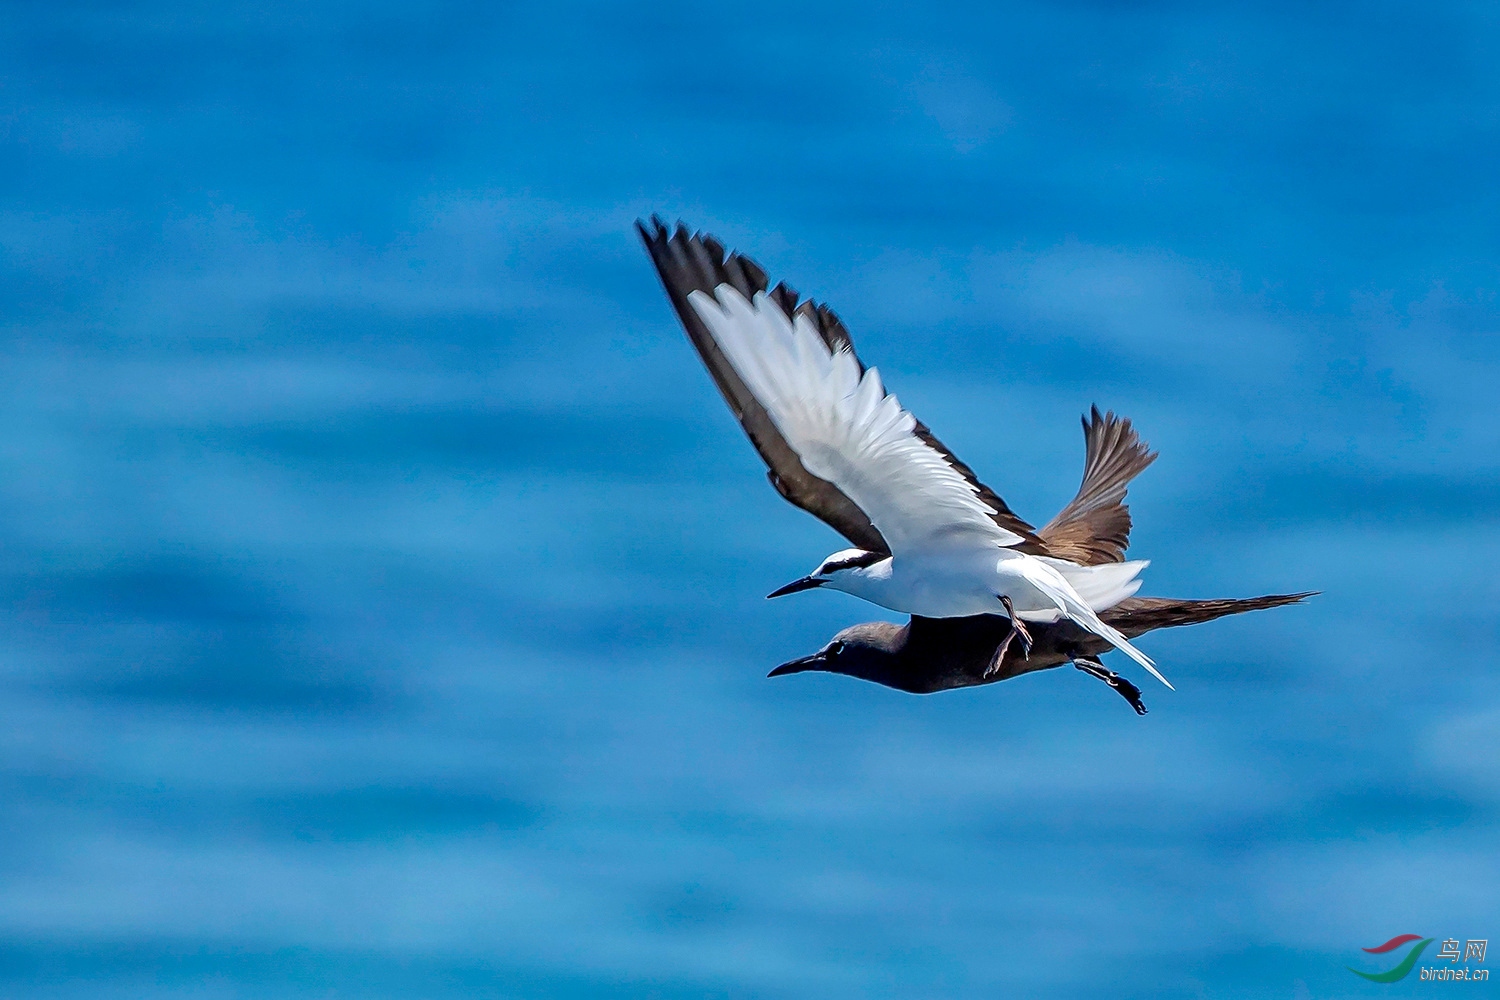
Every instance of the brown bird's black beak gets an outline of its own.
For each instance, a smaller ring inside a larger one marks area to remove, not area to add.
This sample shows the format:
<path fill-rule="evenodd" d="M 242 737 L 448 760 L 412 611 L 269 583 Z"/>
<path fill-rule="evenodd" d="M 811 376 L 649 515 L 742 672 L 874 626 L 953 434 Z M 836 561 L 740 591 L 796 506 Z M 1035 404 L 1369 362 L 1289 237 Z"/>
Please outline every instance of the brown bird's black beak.
<path fill-rule="evenodd" d="M 792 582 L 778 589 L 767 595 L 767 599 L 775 598 L 797 592 L 815 588 L 822 585 L 827 581 L 809 576 Z"/>
<path fill-rule="evenodd" d="M 827 658 L 824 652 L 821 651 L 812 655 L 793 660 L 778 666 L 768 673 L 767 677 L 774 677 L 812 670 L 821 670 L 826 668 Z"/>

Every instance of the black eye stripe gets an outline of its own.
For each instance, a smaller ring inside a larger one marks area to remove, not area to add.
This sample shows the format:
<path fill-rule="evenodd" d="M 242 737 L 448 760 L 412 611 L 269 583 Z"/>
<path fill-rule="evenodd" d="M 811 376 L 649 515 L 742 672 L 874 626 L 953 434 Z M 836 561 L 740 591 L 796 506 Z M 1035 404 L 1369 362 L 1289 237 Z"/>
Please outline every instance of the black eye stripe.
<path fill-rule="evenodd" d="M 864 552 L 864 553 L 834 562 L 826 564 L 822 570 L 826 573 L 847 569 L 868 567 L 887 558 L 886 554 L 873 552 Z"/>

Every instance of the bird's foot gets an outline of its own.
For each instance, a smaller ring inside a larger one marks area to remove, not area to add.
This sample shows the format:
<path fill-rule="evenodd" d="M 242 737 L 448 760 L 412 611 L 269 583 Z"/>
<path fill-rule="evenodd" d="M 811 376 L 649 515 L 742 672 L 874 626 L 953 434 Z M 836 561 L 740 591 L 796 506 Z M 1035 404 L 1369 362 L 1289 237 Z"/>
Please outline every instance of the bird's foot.
<path fill-rule="evenodd" d="M 1028 658 L 1033 645 L 1032 636 L 1014 612 L 1011 600 L 1003 595 L 999 599 L 1005 608 L 1011 623 L 1010 629 L 993 656 L 983 675 L 985 679 L 989 679 L 1001 669 L 1005 656 L 1013 640 L 1020 639 L 1023 651 L 1023 658 Z"/>
<path fill-rule="evenodd" d="M 1024 656 L 1028 658 L 1033 645 L 1033 639 L 1029 631 L 1015 612 L 1011 601 L 1008 597 L 1001 595 L 1000 600 L 1006 611 L 1007 615 L 1011 621 L 1011 636 L 1019 636 L 1022 643 Z"/>
<path fill-rule="evenodd" d="M 1108 669 L 1095 659 L 1089 658 L 1079 658 L 1072 661 L 1074 666 L 1087 674 L 1105 682 L 1129 702 L 1138 715 L 1144 715 L 1148 712 L 1141 699 L 1141 690 L 1127 679 Z"/>
<path fill-rule="evenodd" d="M 983 674 L 983 679 L 988 680 L 1000 670 L 1011 642 L 1014 637 L 1014 632 L 1007 635 L 997 648 Z"/>

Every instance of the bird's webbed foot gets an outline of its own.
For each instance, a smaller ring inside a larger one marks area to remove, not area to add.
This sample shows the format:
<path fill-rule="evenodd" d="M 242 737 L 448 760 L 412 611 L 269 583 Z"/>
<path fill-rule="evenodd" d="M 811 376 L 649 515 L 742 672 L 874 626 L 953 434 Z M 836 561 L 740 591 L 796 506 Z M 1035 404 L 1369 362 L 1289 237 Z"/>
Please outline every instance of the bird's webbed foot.
<path fill-rule="evenodd" d="M 1074 667 L 1106 683 L 1129 702 L 1138 715 L 1144 715 L 1148 712 L 1141 699 L 1141 690 L 1129 680 L 1106 668 L 1098 660 L 1088 657 L 1081 657 L 1073 660 Z"/>
<path fill-rule="evenodd" d="M 1015 613 L 1011 600 L 1002 594 L 999 598 L 1011 622 L 1010 629 L 998 647 L 984 673 L 984 678 L 988 679 L 1000 670 L 1011 643 L 1018 638 L 1022 644 L 1023 656 L 1028 659 L 1033 645 L 1032 636 Z"/>

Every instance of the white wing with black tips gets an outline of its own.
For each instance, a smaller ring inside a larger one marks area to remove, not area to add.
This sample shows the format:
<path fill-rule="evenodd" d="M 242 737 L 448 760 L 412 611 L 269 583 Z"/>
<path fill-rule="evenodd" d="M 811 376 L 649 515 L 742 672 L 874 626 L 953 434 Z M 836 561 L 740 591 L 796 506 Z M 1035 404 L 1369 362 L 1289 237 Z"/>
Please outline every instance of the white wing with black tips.
<path fill-rule="evenodd" d="M 786 500 L 830 525 L 854 545 L 868 551 L 890 552 L 884 540 L 860 509 L 834 485 L 808 472 L 734 369 L 695 310 L 687 302 L 692 291 L 712 291 L 727 284 L 748 297 L 768 290 L 787 314 L 805 314 L 829 343 L 848 343 L 848 336 L 832 311 L 809 302 L 798 303 L 798 294 L 783 283 L 770 290 L 765 273 L 750 258 L 728 252 L 709 235 L 690 235 L 680 224 L 673 234 L 656 218 L 650 226 L 637 222 L 637 228 L 666 291 L 691 342 L 736 419 L 767 466 L 769 481 Z"/>
<path fill-rule="evenodd" d="M 865 386 L 865 370 L 842 323 L 827 307 L 804 299 L 783 283 L 770 288 L 764 271 L 749 258 L 726 250 L 709 235 L 688 233 L 680 224 L 673 233 L 657 219 L 636 226 L 686 331 L 729 406 L 769 468 L 772 483 L 787 500 L 823 520 L 859 548 L 890 553 L 891 543 L 865 506 L 893 500 L 869 489 L 870 458 L 892 463 L 898 451 L 906 457 L 897 463 L 906 480 L 926 470 L 936 478 L 921 487 L 946 513 L 910 520 L 921 513 L 886 502 L 882 515 L 899 534 L 981 533 L 1017 551 L 1035 555 L 1049 555 L 1049 548 L 1029 525 L 881 387 L 878 374 Z M 795 409 L 813 424 L 795 423 L 784 391 L 799 378 L 800 355 L 785 357 L 783 348 L 806 352 L 822 378 L 837 378 L 845 388 L 860 387 L 871 410 L 861 415 L 867 424 L 838 433 L 842 443 L 835 445 L 818 419 L 859 416 L 828 395 L 833 383 L 811 388 L 810 405 Z M 875 431 L 885 435 L 875 453 L 855 451 L 840 458 L 841 448 L 876 445 Z M 761 349 L 771 350 L 778 363 L 769 369 L 754 358 Z M 893 421 L 888 425 L 873 424 L 877 408 Z M 740 365 L 759 373 L 754 389 Z M 774 415 L 768 401 L 780 399 L 783 412 Z M 862 502 L 849 493 L 850 488 L 865 493 Z M 788 434 L 799 437 L 801 448 L 793 445 Z"/>
<path fill-rule="evenodd" d="M 726 284 L 711 297 L 702 291 L 691 292 L 689 301 L 735 369 L 807 470 L 837 487 L 864 512 L 895 554 L 916 548 L 935 548 L 964 537 L 980 536 L 1004 548 L 1022 543 L 1023 536 L 1000 526 L 972 483 L 915 433 L 918 422 L 885 389 L 876 369 L 863 370 L 851 350 L 830 348 L 806 319 L 788 317 L 764 291 L 749 300 Z"/>

